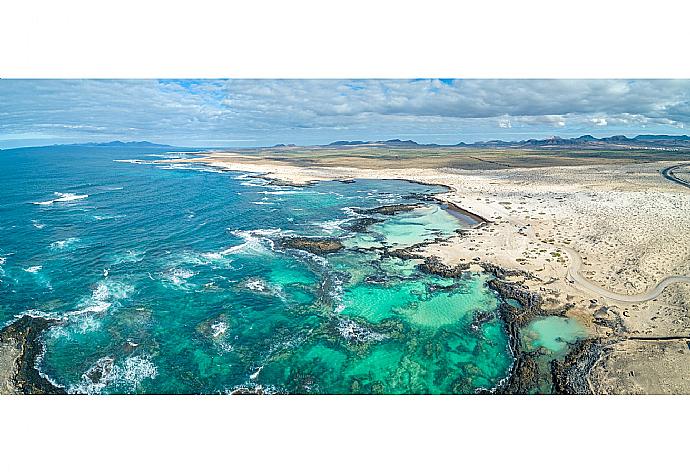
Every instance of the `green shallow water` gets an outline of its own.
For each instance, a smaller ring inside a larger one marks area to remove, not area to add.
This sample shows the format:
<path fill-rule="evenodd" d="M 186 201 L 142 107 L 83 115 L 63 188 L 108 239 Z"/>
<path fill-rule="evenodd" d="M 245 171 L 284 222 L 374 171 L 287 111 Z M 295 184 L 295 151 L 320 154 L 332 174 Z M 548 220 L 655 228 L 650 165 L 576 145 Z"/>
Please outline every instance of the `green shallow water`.
<path fill-rule="evenodd" d="M 584 327 L 574 319 L 554 316 L 549 317 L 543 317 L 533 320 L 523 331 L 523 335 L 530 350 L 535 350 L 539 348 L 543 348 L 552 353 L 557 355 L 566 352 L 571 344 L 586 337 L 587 333 Z"/>

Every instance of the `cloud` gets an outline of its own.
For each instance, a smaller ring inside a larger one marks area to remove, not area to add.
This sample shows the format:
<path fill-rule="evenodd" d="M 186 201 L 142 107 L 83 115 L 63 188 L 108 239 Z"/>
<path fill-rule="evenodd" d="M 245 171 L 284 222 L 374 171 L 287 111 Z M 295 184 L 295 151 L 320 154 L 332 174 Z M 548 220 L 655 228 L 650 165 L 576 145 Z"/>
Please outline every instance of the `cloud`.
<path fill-rule="evenodd" d="M 176 143 L 227 142 L 254 142 L 266 144 L 281 142 L 313 143 L 342 138 L 369 139 L 398 135 L 443 136 L 453 137 L 525 134 L 548 134 L 553 128 L 571 132 L 605 127 L 634 133 L 642 129 L 656 128 L 663 130 L 683 128 L 690 120 L 690 80 L 425 80 L 163 80 L 0 80 L 0 140 L 19 135 L 43 136 L 45 140 L 154 139 Z"/>

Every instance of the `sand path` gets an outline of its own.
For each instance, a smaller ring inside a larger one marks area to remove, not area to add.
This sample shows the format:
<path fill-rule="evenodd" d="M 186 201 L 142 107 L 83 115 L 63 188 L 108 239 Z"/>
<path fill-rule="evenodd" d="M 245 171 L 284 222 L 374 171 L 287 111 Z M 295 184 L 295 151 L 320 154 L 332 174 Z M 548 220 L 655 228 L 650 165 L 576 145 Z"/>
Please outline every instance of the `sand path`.
<path fill-rule="evenodd" d="M 579 273 L 582 265 L 582 260 L 579 254 L 574 250 L 570 248 L 564 248 L 570 259 L 571 263 L 568 269 L 568 278 L 573 281 L 581 288 L 597 295 L 621 302 L 636 303 L 648 301 L 657 297 L 662 293 L 665 288 L 674 283 L 690 283 L 690 276 L 669 276 L 664 278 L 654 287 L 644 293 L 632 295 L 620 294 L 607 290 L 591 282 Z"/>

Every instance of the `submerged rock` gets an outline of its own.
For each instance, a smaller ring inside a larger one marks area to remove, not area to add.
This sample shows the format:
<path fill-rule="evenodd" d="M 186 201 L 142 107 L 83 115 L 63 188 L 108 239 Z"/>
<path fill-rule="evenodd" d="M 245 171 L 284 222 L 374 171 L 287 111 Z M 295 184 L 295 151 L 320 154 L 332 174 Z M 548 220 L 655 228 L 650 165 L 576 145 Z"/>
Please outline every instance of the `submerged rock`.
<path fill-rule="evenodd" d="M 439 258 L 435 256 L 432 256 L 427 258 L 420 264 L 416 267 L 421 271 L 428 274 L 449 278 L 458 278 L 462 276 L 465 271 L 469 268 L 469 264 L 459 264 L 454 267 L 451 267 L 443 264 Z"/>
<path fill-rule="evenodd" d="M 296 237 L 292 238 L 284 238 L 278 242 L 283 248 L 298 249 L 310 252 L 316 254 L 326 254 L 336 252 L 340 250 L 344 247 L 340 240 L 332 238 L 317 238 Z"/>
<path fill-rule="evenodd" d="M 422 206 L 421 204 L 391 204 L 369 209 L 358 210 L 359 213 L 364 214 L 373 214 L 390 215 L 394 215 L 398 213 L 410 211 L 414 209 L 418 208 Z"/>
<path fill-rule="evenodd" d="M 384 220 L 376 218 L 368 217 L 364 217 L 356 220 L 347 225 L 343 226 L 346 231 L 355 232 L 364 232 L 368 230 L 369 226 L 380 222 Z"/>

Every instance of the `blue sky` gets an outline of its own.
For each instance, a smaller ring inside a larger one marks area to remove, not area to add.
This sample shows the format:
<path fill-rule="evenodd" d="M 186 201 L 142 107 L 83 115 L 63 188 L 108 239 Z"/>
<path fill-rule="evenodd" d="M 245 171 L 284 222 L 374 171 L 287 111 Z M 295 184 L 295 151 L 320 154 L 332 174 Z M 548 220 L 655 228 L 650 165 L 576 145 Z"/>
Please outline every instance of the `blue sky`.
<path fill-rule="evenodd" d="M 322 144 L 337 140 L 411 139 L 423 143 L 450 144 L 494 139 L 515 140 L 553 136 L 567 137 L 591 134 L 599 137 L 620 134 L 631 136 L 642 133 L 685 134 L 690 123 L 690 80 L 479 80 L 428 79 L 404 80 L 243 80 L 0 80 L 0 148 L 67 143 L 119 140 L 142 140 L 197 147 L 227 147 L 268 146 L 280 143 Z"/>

